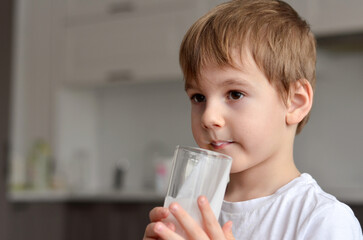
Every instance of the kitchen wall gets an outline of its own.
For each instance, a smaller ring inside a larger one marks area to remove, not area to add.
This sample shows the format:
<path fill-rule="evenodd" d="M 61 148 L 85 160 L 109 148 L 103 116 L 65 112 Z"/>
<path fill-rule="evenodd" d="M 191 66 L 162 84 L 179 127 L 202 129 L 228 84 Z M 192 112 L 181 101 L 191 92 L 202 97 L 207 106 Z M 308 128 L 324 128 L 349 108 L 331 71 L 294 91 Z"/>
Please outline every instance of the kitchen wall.
<path fill-rule="evenodd" d="M 183 79 L 164 82 L 118 84 L 89 89 L 71 87 L 62 89 L 58 94 L 57 100 L 56 149 L 57 168 L 61 177 L 66 180 L 69 186 L 82 185 L 75 191 L 88 190 L 99 192 L 112 190 L 116 174 L 116 167 L 126 170 L 123 183 L 122 189 L 132 189 L 137 190 L 154 187 L 155 175 L 155 166 L 157 162 L 166 159 L 171 160 L 176 145 L 186 145 L 193 146 L 194 142 L 190 128 L 190 119 L 189 100 L 184 90 Z"/>
<path fill-rule="evenodd" d="M 295 156 L 296 162 L 301 171 L 310 173 L 317 179 L 324 189 L 334 194 L 343 201 L 354 202 L 363 200 L 362 176 L 360 171 L 363 166 L 362 156 L 360 150 L 363 145 L 363 129 L 361 125 L 363 117 L 362 98 L 363 83 L 362 79 L 363 73 L 363 52 L 342 51 L 320 48 L 318 52 L 317 75 L 317 83 L 313 108 L 310 121 L 304 130 L 297 138 L 295 148 Z M 130 166 L 127 176 L 126 188 L 137 188 L 142 186 L 145 179 L 150 179 L 149 172 L 152 168 L 152 161 L 155 157 L 154 153 L 161 155 L 171 156 L 175 146 L 179 144 L 194 145 L 190 128 L 189 105 L 188 100 L 183 90 L 183 82 L 156 83 L 105 88 L 98 91 L 99 97 L 99 131 L 100 147 L 99 166 L 103 187 L 111 186 L 113 169 L 116 161 L 130 161 Z"/>
<path fill-rule="evenodd" d="M 184 84 L 182 80 L 164 83 L 148 83 L 140 85 L 125 85 L 121 87 L 112 88 L 106 88 L 99 91 L 100 103 L 99 125 L 100 133 L 100 158 L 98 163 L 101 175 L 105 178 L 102 184 L 108 186 L 112 180 L 113 169 L 117 161 L 126 162 L 130 162 L 127 174 L 126 188 L 139 188 L 145 185 L 144 181 L 152 181 L 152 177 L 149 171 L 153 171 L 153 161 L 161 157 L 171 157 L 176 145 L 194 145 L 193 139 L 190 128 L 190 121 L 189 100 L 184 91 Z"/>
<path fill-rule="evenodd" d="M 82 144 L 89 149 L 93 168 L 90 180 L 96 189 L 111 190 L 116 166 L 120 165 L 128 169 L 124 189 L 141 189 L 153 182 L 154 161 L 163 157 L 171 157 L 176 145 L 194 145 L 190 124 L 189 101 L 183 89 L 183 80 L 178 81 L 112 85 L 90 90 L 85 89 L 81 90 L 71 89 L 62 99 L 67 102 L 59 113 L 60 133 L 65 135 L 63 143 L 59 144 L 61 153 L 68 152 L 62 150 L 65 146 L 82 148 Z M 360 172 L 363 166 L 362 156 L 360 150 L 363 145 L 363 129 L 360 124 L 363 118 L 362 97 L 363 84 L 362 75 L 363 51 L 340 50 L 323 46 L 318 49 L 317 72 L 317 83 L 310 121 L 301 134 L 297 136 L 295 148 L 295 157 L 296 163 L 301 171 L 310 173 L 315 177 L 324 189 L 333 194 L 343 201 L 355 203 L 363 201 L 363 176 Z M 78 109 L 82 109 L 84 113 L 75 119 Z M 62 159 L 72 159 L 71 155 L 66 156 Z"/>
<path fill-rule="evenodd" d="M 332 193 L 342 200 L 349 202 L 363 202 L 363 176 L 360 171 L 363 167 L 363 159 L 361 150 L 363 146 L 363 130 L 362 126 L 363 114 L 363 97 L 362 93 L 363 87 L 363 51 L 339 50 L 336 48 L 327 48 L 322 47 L 318 50 L 317 73 L 317 83 L 313 107 L 310 120 L 307 126 L 297 138 L 295 148 L 295 159 L 298 166 L 301 170 L 311 173 L 325 190 Z"/>

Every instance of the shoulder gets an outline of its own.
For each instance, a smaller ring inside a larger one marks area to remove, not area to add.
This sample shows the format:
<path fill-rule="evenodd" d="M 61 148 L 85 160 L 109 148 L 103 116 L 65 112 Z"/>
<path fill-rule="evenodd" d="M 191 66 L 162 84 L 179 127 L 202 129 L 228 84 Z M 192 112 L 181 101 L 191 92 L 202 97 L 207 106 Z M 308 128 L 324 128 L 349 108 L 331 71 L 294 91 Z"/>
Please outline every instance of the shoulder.
<path fill-rule="evenodd" d="M 294 202 L 300 202 L 308 209 L 312 210 L 316 212 L 336 205 L 342 206 L 346 206 L 348 210 L 349 207 L 337 200 L 336 197 L 324 191 L 312 177 L 312 176 L 304 172 L 301 176 L 297 178 L 287 185 L 283 190 L 280 195 L 290 198 Z"/>
<path fill-rule="evenodd" d="M 306 239 L 363 239 L 360 225 L 358 221 L 350 207 L 336 199 L 334 196 L 323 191 L 316 182 L 310 175 L 305 175 L 306 182 L 300 186 L 298 191 L 301 194 L 295 200 L 303 202 L 302 209 L 305 222 L 305 233 Z"/>
<path fill-rule="evenodd" d="M 362 231 L 359 223 L 352 210 L 346 205 L 336 200 L 330 203 L 328 203 L 312 212 L 307 225 L 305 233 L 308 239 L 362 239 Z"/>
<path fill-rule="evenodd" d="M 303 173 L 301 176 L 295 179 L 280 189 L 278 191 L 274 196 L 278 199 L 287 199 L 289 204 L 295 205 L 293 207 L 301 208 L 305 211 L 311 212 L 316 212 L 340 202 L 334 197 L 334 196 L 323 191 L 317 183 L 309 174 Z"/>

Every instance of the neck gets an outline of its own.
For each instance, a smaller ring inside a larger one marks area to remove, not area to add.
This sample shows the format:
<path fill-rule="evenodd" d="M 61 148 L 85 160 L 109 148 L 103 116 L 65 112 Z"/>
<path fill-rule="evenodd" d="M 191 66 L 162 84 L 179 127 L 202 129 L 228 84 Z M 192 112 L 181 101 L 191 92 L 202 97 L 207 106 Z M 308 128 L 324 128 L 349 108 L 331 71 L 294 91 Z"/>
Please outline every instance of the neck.
<path fill-rule="evenodd" d="M 253 167 L 241 172 L 231 174 L 225 197 L 226 201 L 234 202 L 250 200 L 271 195 L 283 186 L 300 175 L 300 173 L 293 162 L 292 152 L 290 158 L 282 158 L 267 160 Z"/>

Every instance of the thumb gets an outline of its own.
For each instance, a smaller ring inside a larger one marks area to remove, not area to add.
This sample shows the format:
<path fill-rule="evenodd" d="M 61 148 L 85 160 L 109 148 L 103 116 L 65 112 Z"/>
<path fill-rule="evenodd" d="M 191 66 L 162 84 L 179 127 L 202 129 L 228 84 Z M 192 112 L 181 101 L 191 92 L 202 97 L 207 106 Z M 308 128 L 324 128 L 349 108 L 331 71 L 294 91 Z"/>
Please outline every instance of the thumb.
<path fill-rule="evenodd" d="M 224 235 L 227 240 L 235 240 L 235 239 L 232 232 L 232 223 L 233 225 L 232 221 L 228 221 L 227 224 L 226 222 L 222 228 Z"/>

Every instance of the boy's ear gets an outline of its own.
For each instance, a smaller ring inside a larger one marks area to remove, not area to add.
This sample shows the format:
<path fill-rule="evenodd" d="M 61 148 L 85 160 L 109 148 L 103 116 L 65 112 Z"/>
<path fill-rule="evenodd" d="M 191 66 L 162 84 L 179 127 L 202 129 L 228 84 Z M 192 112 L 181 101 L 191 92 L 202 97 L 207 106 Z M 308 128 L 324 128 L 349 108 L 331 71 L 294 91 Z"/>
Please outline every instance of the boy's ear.
<path fill-rule="evenodd" d="M 286 117 L 286 124 L 291 125 L 297 124 L 302 121 L 304 117 L 308 115 L 309 111 L 311 110 L 313 99 L 313 92 L 312 87 L 308 80 L 304 79 L 301 79 L 292 84 L 288 100 L 288 107 Z"/>

